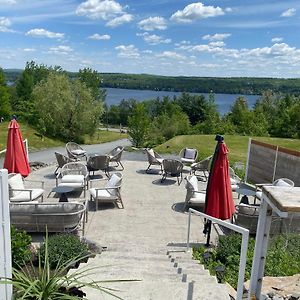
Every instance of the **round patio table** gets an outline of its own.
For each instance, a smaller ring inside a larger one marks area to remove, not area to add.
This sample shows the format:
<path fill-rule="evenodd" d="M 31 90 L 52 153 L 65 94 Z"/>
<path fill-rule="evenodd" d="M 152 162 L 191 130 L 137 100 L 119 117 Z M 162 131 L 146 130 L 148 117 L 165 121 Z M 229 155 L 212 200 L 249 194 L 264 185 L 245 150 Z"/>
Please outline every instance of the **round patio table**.
<path fill-rule="evenodd" d="M 57 186 L 52 189 L 52 192 L 54 192 L 58 194 L 59 194 L 59 202 L 68 202 L 68 199 L 66 194 L 70 192 L 74 191 L 74 188 L 69 186 Z"/>

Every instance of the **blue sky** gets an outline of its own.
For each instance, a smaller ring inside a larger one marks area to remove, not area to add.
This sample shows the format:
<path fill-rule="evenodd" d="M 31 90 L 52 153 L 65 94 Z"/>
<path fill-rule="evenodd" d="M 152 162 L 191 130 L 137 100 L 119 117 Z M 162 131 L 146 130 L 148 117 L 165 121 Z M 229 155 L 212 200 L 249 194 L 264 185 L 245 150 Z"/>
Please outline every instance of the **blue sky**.
<path fill-rule="evenodd" d="M 296 77 L 300 77 L 300 1 L 287 1 L 254 0 L 232 1 L 226 0 L 218 1 L 152 0 L 39 0 L 0 0 L 0 68 L 24 68 L 27 61 L 33 60 L 51 66 L 58 65 L 69 71 L 77 71 L 81 68 L 89 67 L 100 72 L 142 73 L 177 76 L 219 76 Z"/>

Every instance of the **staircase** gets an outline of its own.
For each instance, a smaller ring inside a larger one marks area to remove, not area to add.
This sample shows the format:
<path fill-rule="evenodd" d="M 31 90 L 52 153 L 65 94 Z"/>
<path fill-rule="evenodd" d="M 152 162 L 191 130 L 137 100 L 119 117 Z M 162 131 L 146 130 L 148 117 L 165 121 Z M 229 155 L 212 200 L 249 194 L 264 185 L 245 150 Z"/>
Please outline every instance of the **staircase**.
<path fill-rule="evenodd" d="M 112 280 L 131 279 L 136 281 L 104 283 L 100 285 L 117 290 L 111 292 L 123 299 L 134 300 L 171 300 L 175 299 L 194 300 L 230 300 L 225 284 L 218 284 L 215 276 L 210 276 L 209 272 L 202 267 L 197 261 L 193 259 L 190 252 L 160 249 L 161 250 L 152 249 L 147 252 L 136 249 L 123 249 L 119 251 L 115 248 L 101 253 L 84 264 L 80 264 L 79 270 L 93 268 L 94 275 L 87 280 Z M 114 299 L 114 297 L 90 288 L 84 288 L 88 300 Z"/>

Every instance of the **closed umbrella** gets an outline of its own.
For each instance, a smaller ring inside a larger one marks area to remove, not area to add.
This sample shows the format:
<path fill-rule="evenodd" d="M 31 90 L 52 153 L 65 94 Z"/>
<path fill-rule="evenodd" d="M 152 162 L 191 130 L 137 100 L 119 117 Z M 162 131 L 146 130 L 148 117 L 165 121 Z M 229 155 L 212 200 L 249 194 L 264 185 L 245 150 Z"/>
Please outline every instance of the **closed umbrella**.
<path fill-rule="evenodd" d="M 24 177 L 28 176 L 30 169 L 27 156 L 23 142 L 21 133 L 19 129 L 19 125 L 14 118 L 10 123 L 8 127 L 7 146 L 4 163 L 4 168 L 8 169 L 8 173 L 20 173 Z"/>
<path fill-rule="evenodd" d="M 230 219 L 235 211 L 235 205 L 233 199 L 230 181 L 229 167 L 228 154 L 229 150 L 224 142 L 224 138 L 218 134 L 215 139 L 217 143 L 211 166 L 206 192 L 205 211 L 206 214 L 219 219 L 223 220 Z M 209 244 L 211 226 L 211 222 L 207 221 L 203 232 L 208 234 L 207 239 L 207 247 Z"/>

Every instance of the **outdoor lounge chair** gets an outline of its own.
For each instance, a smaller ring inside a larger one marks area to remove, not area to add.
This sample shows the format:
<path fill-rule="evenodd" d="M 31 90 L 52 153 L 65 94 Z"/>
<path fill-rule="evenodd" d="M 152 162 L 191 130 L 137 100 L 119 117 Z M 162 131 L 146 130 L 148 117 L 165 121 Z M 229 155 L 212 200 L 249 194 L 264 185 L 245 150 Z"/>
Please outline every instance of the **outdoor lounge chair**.
<path fill-rule="evenodd" d="M 24 184 L 24 180 L 21 175 L 22 174 L 16 173 L 10 173 L 8 176 L 9 198 L 9 202 L 29 202 L 34 201 L 37 203 L 40 198 L 42 202 L 43 200 L 44 186 L 44 181 L 38 181 L 26 180 L 26 182 L 33 182 L 41 184 L 41 188 L 26 188 Z"/>
<path fill-rule="evenodd" d="M 196 176 L 194 175 L 190 175 L 186 177 L 186 186 L 185 184 L 186 192 L 186 196 L 183 211 L 185 211 L 187 207 L 192 206 L 196 206 L 202 208 L 204 208 L 205 204 L 205 198 L 206 196 L 205 191 L 199 191 L 198 188 L 198 181 Z"/>
<path fill-rule="evenodd" d="M 84 192 L 84 197 L 86 194 L 86 190 L 88 187 L 88 173 L 87 168 L 83 163 L 77 162 L 71 162 L 66 164 L 65 164 L 61 169 L 60 173 L 56 176 L 56 186 L 64 186 L 71 187 L 75 190 L 83 190 Z"/>
<path fill-rule="evenodd" d="M 94 176 L 94 172 L 100 170 L 104 171 L 106 176 L 109 178 L 110 176 L 109 171 L 109 167 L 110 157 L 107 155 L 92 155 L 94 156 L 90 156 L 87 161 L 87 169 L 89 173 L 92 171 Z"/>
<path fill-rule="evenodd" d="M 81 160 L 79 159 L 83 157 L 86 159 L 87 159 L 87 154 L 86 152 L 81 146 L 74 142 L 68 142 L 66 145 L 66 150 L 69 157 L 69 158 L 77 160 Z"/>
<path fill-rule="evenodd" d="M 239 186 L 241 182 L 241 180 L 237 174 L 235 172 L 233 168 L 229 167 L 230 180 L 231 186 L 232 191 L 236 191 Z"/>
<path fill-rule="evenodd" d="M 57 167 L 55 171 L 54 172 L 55 176 L 56 175 L 58 174 L 58 170 L 61 168 L 67 163 L 75 161 L 75 159 L 69 157 L 61 153 L 57 152 L 55 152 L 55 154 L 58 166 Z"/>
<path fill-rule="evenodd" d="M 182 175 L 183 167 L 183 163 L 178 160 L 174 159 L 164 159 L 162 163 L 163 167 L 163 172 L 161 182 L 163 182 L 166 178 L 168 176 L 177 177 L 177 181 L 179 186 L 182 181 Z"/>
<path fill-rule="evenodd" d="M 71 232 L 81 227 L 84 236 L 84 228 L 86 205 L 81 203 L 74 202 L 62 203 L 54 203 L 10 203 L 10 216 L 11 224 L 20 230 L 24 230 L 28 232 Z"/>
<path fill-rule="evenodd" d="M 92 186 L 89 190 L 91 198 L 91 200 L 95 201 L 98 210 L 99 202 L 105 203 L 103 202 L 109 202 L 114 203 L 119 208 L 118 203 L 122 204 L 121 205 L 121 208 L 125 208 L 124 207 L 121 195 L 122 175 L 122 174 L 118 172 L 119 173 L 114 173 L 107 182 L 105 187 L 101 188 L 92 188 Z M 92 185 L 95 180 L 91 180 L 91 185 Z"/>
<path fill-rule="evenodd" d="M 152 149 L 147 149 L 147 148 L 145 149 L 147 156 L 149 165 L 147 169 L 146 168 L 146 173 L 151 169 L 149 168 L 153 165 L 157 165 L 160 166 L 161 170 L 162 171 L 163 171 L 162 166 L 163 158 L 156 152 Z"/>
<path fill-rule="evenodd" d="M 110 162 L 116 162 L 117 164 L 117 168 L 120 164 L 122 168 L 123 171 L 124 169 L 124 167 L 122 163 L 121 164 L 121 159 L 123 151 L 124 151 L 124 147 L 120 146 L 118 146 L 116 147 L 107 154 L 109 156 L 110 160 Z"/>
<path fill-rule="evenodd" d="M 212 155 L 211 155 L 200 161 L 196 163 L 192 163 L 191 168 L 190 174 L 193 174 L 197 176 L 196 172 L 202 172 L 205 178 L 205 181 L 207 181 L 209 172 L 210 162 L 211 164 Z"/>
<path fill-rule="evenodd" d="M 196 162 L 198 155 L 198 151 L 197 149 L 189 148 L 183 148 L 180 152 L 179 154 L 181 162 L 184 164 L 191 164 Z"/>

